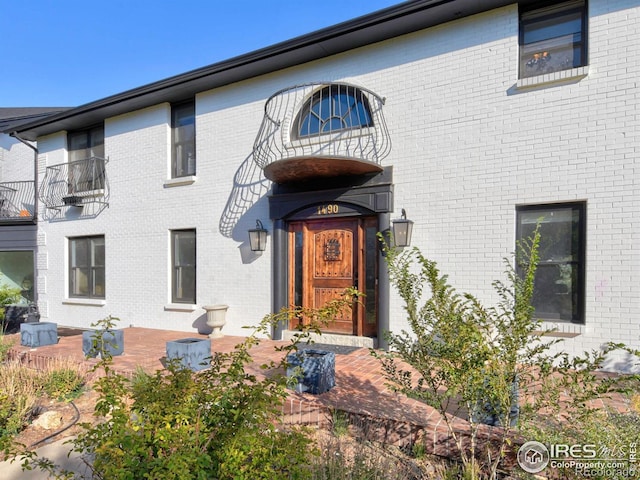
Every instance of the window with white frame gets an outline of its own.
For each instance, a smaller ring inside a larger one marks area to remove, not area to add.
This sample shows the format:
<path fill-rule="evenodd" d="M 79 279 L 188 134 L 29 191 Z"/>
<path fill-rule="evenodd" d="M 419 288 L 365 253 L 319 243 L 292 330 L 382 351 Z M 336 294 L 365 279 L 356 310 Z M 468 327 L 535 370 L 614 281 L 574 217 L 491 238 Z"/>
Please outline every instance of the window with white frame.
<path fill-rule="evenodd" d="M 557 204 L 517 207 L 517 229 L 516 234 L 518 241 L 531 237 L 538 224 L 540 228 L 539 262 L 536 273 L 533 299 L 532 302 L 535 309 L 535 316 L 543 320 L 579 323 L 584 323 L 585 283 L 585 238 L 586 234 L 585 221 L 586 207 L 584 203 L 572 203 L 568 204 Z"/>
<path fill-rule="evenodd" d="M 196 171 L 195 119 L 195 101 L 172 105 L 172 165 L 171 172 L 172 178 L 176 178 L 195 175 Z"/>
<path fill-rule="evenodd" d="M 105 236 L 89 236 L 87 237 L 81 237 L 69 238 L 69 298 L 90 298 L 105 299 Z"/>
<path fill-rule="evenodd" d="M 196 304 L 196 230 L 173 230 L 171 233 L 171 240 L 172 284 L 172 303 L 181 303 Z"/>
<path fill-rule="evenodd" d="M 575 68 L 587 65 L 587 5 L 585 0 L 575 0 L 564 2 L 549 2 L 521 12 L 520 17 L 520 53 L 519 78 L 525 78 Z"/>

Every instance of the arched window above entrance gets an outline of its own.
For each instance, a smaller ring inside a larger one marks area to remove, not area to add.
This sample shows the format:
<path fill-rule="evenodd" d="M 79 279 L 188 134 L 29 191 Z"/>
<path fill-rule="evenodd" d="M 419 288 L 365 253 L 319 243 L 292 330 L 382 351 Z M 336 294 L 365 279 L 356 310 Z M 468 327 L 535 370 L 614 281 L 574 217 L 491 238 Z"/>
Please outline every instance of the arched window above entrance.
<path fill-rule="evenodd" d="M 292 138 L 296 139 L 307 138 L 313 136 L 324 135 L 342 131 L 372 127 L 373 120 L 368 100 L 364 93 L 356 87 L 344 84 L 335 84 L 323 87 L 314 93 L 305 103 L 298 114 L 291 133 Z"/>

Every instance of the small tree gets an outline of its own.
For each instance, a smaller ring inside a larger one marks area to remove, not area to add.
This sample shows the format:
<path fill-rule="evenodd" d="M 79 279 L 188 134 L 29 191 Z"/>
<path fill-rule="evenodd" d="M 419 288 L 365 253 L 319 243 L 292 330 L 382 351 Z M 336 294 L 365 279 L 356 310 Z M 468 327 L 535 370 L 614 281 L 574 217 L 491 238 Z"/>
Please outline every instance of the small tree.
<path fill-rule="evenodd" d="M 531 238 L 519 244 L 513 263 L 505 259 L 507 282 L 495 281 L 493 285 L 500 299 L 496 306 L 486 307 L 472 294 L 459 294 L 447 281 L 447 276 L 441 274 L 435 262 L 424 257 L 417 248 L 402 251 L 388 247 L 382 236 L 391 281 L 403 300 L 410 331 L 386 335 L 391 352 L 384 354 L 373 352 L 381 361 L 384 374 L 393 389 L 410 397 L 424 401 L 440 413 L 457 448 L 467 478 L 477 479 L 483 469 L 491 479 L 495 477 L 518 422 L 531 419 L 541 410 L 558 411 L 560 392 L 565 392 L 573 405 L 582 406 L 583 413 L 590 400 L 620 387 L 620 379 L 610 378 L 601 382 L 592 372 L 600 367 L 606 353 L 620 345 L 609 345 L 601 352 L 574 359 L 563 353 L 551 354 L 551 347 L 561 339 L 549 340 L 542 338 L 550 331 L 543 328 L 540 320 L 535 319 L 532 301 L 540 235 L 537 229 Z M 483 422 L 500 427 L 497 443 L 485 442 L 480 449 L 478 433 Z M 468 419 L 468 433 L 463 434 L 456 427 L 456 416 Z M 527 401 L 520 405 L 519 396 L 527 397 Z"/>

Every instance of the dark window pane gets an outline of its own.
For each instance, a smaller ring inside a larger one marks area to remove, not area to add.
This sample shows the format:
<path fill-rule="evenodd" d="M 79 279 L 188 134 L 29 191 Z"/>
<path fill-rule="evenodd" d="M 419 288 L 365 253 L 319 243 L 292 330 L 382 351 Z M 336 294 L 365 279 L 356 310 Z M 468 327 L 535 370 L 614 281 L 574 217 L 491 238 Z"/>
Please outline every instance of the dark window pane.
<path fill-rule="evenodd" d="M 345 130 L 372 126 L 372 121 L 367 100 L 363 93 L 354 87 L 343 85 L 335 85 L 324 88 L 315 94 L 300 111 L 296 124 L 298 129 L 293 132 L 294 137 L 298 138 L 321 134 L 328 134 Z"/>
<path fill-rule="evenodd" d="M 196 230 L 172 231 L 172 261 L 173 265 L 172 280 L 172 302 L 177 303 L 195 303 L 196 299 Z"/>
<path fill-rule="evenodd" d="M 520 28 L 520 77 L 525 78 L 587 65 L 586 44 L 586 4 L 578 0 L 559 4 L 552 3 L 542 8 L 536 10 L 526 11 L 521 15 Z"/>
<path fill-rule="evenodd" d="M 294 305 L 299 306 L 303 305 L 303 267 L 302 263 L 303 255 L 303 236 L 301 231 L 295 231 L 294 249 L 295 261 L 294 270 L 295 279 L 294 290 Z"/>
<path fill-rule="evenodd" d="M 6 286 L 10 288 L 20 290 L 22 301 L 34 301 L 34 251 L 0 251 L 0 286 Z"/>
<path fill-rule="evenodd" d="M 523 207 L 518 210 L 518 239 L 530 238 L 538 223 L 540 233 L 539 262 L 535 282 L 534 295 L 532 301 L 537 317 L 552 321 L 566 321 L 583 323 L 584 287 L 584 204 L 573 204 L 566 206 L 557 206 Z"/>
<path fill-rule="evenodd" d="M 86 237 L 71 239 L 69 241 L 69 297 L 105 298 L 105 246 L 104 237 L 99 236 L 97 237 Z"/>
<path fill-rule="evenodd" d="M 89 245 L 87 239 L 78 239 L 72 240 L 71 263 L 72 267 L 81 267 L 89 265 Z"/>
<path fill-rule="evenodd" d="M 195 145 L 195 102 L 189 102 L 189 103 L 178 105 L 172 107 L 172 177 L 179 177 L 191 175 L 195 175 L 196 146 Z"/>
<path fill-rule="evenodd" d="M 369 324 L 376 324 L 376 313 L 377 291 L 376 287 L 377 271 L 377 255 L 378 251 L 377 228 L 367 227 L 365 230 L 365 290 L 365 296 L 364 300 L 365 308 L 365 321 Z"/>

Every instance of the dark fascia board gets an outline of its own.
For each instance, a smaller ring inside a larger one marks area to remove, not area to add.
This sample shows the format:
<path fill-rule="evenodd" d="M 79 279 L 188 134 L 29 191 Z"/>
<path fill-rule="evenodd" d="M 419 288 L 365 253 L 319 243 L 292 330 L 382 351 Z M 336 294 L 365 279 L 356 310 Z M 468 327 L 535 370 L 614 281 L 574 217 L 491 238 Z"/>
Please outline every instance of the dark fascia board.
<path fill-rule="evenodd" d="M 69 107 L 0 107 L 0 132 L 15 130 L 18 125 L 30 123 L 47 116 L 55 114 L 69 109 Z"/>
<path fill-rule="evenodd" d="M 472 15 L 515 3 L 517 0 L 412 0 L 268 47 L 118 94 L 36 121 L 20 126 L 13 131 L 22 138 L 33 141 L 42 136 L 64 130 L 74 130 L 98 123 L 107 118 L 166 102 L 175 102 L 192 98 L 198 93 L 323 58 Z"/>

